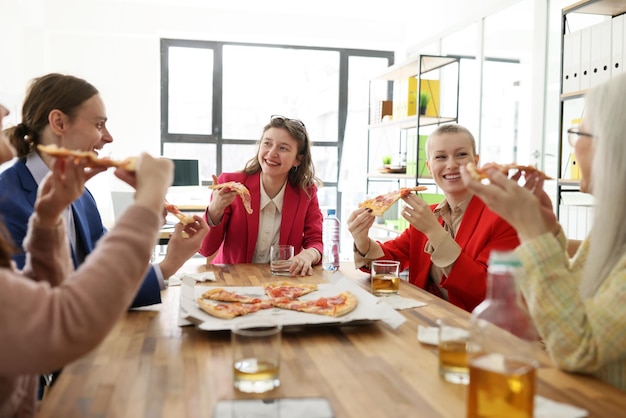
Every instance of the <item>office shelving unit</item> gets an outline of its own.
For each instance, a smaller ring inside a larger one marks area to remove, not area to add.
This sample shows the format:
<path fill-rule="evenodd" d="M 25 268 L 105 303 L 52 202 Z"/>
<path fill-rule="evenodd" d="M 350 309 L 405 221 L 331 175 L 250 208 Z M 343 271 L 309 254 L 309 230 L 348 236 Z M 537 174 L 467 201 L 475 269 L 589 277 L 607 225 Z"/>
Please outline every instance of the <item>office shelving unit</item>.
<path fill-rule="evenodd" d="M 425 138 L 439 125 L 458 121 L 458 111 L 460 79 L 460 57 L 452 56 L 421 55 L 404 63 L 391 66 L 384 72 L 370 82 L 370 108 L 380 109 L 379 100 L 393 101 L 393 115 L 381 119 L 381 114 L 373 115 L 370 111 L 370 122 L 368 129 L 367 156 L 368 154 L 367 194 L 374 195 L 400 187 L 409 187 L 417 185 L 429 185 L 429 192 L 435 193 L 438 191 L 425 166 L 426 156 L 424 150 Z M 429 105 L 423 115 L 419 108 L 419 91 L 428 91 L 430 98 Z M 389 155 L 394 159 L 390 172 L 381 172 L 382 160 L 383 155 Z M 402 219 L 393 207 L 385 216 L 388 220 Z M 382 229 L 393 232 L 393 228 L 378 225 Z"/>
<path fill-rule="evenodd" d="M 566 132 L 568 128 L 581 118 L 584 108 L 584 96 L 588 89 L 624 71 L 623 58 L 626 58 L 626 33 L 623 15 L 626 11 L 626 2 L 622 0 L 582 0 L 562 9 L 561 44 L 561 69 L 559 123 L 557 198 L 557 216 L 566 225 L 568 214 L 563 212 L 566 201 L 565 197 L 579 193 L 579 183 L 576 162 L 567 141 Z M 575 14 L 582 15 L 595 15 L 600 18 L 587 24 L 579 22 L 580 28 L 573 30 L 570 24 Z M 590 212 L 590 207 L 577 207 L 585 212 Z M 586 231 L 582 231 L 578 237 L 586 235 Z"/>

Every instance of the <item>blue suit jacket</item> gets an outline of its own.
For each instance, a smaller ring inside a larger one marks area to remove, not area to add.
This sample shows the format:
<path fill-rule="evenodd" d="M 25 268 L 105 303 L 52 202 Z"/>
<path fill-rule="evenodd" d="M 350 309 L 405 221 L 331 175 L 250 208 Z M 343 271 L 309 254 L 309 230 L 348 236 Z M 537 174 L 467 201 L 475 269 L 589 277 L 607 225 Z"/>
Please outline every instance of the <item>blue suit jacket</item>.
<path fill-rule="evenodd" d="M 22 246 L 27 230 L 29 218 L 33 212 L 38 188 L 36 181 L 26 166 L 25 160 L 21 159 L 0 174 L 0 213 L 12 237 L 14 243 L 19 251 L 13 258 L 19 268 L 23 268 L 25 261 L 25 253 Z M 85 256 L 92 252 L 96 243 L 106 232 L 94 198 L 86 188 L 84 193 L 72 204 L 77 238 L 82 246 Z M 145 306 L 161 302 L 160 286 L 153 266 L 144 279 L 131 307 Z M 73 249 L 72 254 L 75 267 L 77 267 L 77 261 Z"/>

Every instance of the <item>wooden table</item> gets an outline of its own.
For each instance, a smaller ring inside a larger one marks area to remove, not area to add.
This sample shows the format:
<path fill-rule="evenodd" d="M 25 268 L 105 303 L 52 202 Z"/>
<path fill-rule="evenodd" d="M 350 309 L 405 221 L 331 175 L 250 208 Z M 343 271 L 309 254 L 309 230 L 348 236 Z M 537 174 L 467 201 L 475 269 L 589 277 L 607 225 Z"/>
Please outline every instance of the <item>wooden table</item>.
<path fill-rule="evenodd" d="M 164 301 L 157 310 L 131 311 L 120 321 L 102 344 L 91 354 L 67 366 L 41 406 L 38 417 L 210 417 L 217 401 L 227 399 L 299 397 L 325 397 L 330 401 L 336 417 L 464 417 L 467 387 L 448 383 L 439 378 L 437 369 L 438 361 L 435 347 L 420 344 L 416 339 L 417 325 L 434 326 L 437 317 L 467 315 L 464 311 L 403 281 L 400 295 L 425 301 L 428 306 L 402 311 L 408 321 L 395 330 L 380 322 L 364 325 L 317 327 L 284 330 L 281 355 L 280 388 L 263 395 L 241 394 L 233 388 L 229 332 L 203 332 L 192 326 L 182 327 L 177 326 L 180 287 L 171 287 L 163 292 Z M 621 417 L 626 409 L 625 393 L 591 377 L 569 374 L 545 365 L 538 372 L 538 395 L 588 409 L 590 417 Z M 215 270 L 218 285 L 255 285 L 274 280 L 267 265 L 241 264 L 208 267 Z M 367 275 L 354 269 L 352 263 L 343 263 L 340 272 L 367 287 Z M 330 274 L 318 267 L 308 281 L 326 283 Z M 205 269 L 204 265 L 188 267 L 199 272 Z"/>

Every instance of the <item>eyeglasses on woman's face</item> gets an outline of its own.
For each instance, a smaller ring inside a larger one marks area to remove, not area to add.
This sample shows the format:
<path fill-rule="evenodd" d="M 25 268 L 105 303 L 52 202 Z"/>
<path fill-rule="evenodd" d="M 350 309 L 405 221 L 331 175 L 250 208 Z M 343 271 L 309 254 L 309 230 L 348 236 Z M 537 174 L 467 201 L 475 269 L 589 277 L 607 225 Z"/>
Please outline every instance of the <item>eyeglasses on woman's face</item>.
<path fill-rule="evenodd" d="M 594 135 L 590 133 L 584 132 L 579 131 L 578 128 L 571 128 L 567 130 L 568 140 L 569 145 L 570 145 L 573 149 L 578 141 L 580 137 L 586 137 L 593 138 Z"/>

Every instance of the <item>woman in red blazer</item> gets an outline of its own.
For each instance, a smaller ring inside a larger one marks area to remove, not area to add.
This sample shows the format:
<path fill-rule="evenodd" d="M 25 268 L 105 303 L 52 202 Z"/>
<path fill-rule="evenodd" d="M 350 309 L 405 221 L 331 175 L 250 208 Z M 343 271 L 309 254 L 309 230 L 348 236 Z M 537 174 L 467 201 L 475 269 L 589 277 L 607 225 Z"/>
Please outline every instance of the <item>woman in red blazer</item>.
<path fill-rule="evenodd" d="M 234 173 L 222 173 L 218 179 L 219 183 L 234 181 L 242 183 L 250 190 L 253 213 L 248 214 L 236 192 L 227 188 L 214 191 L 204 216 L 211 227 L 201 246 L 200 253 L 208 257 L 216 256 L 210 262 L 217 264 L 250 263 L 269 263 L 269 247 L 274 244 L 293 244 L 295 254 L 290 270 L 292 275 L 312 275 L 312 266 L 320 262 L 323 249 L 322 238 L 322 225 L 323 219 L 317 196 L 317 187 L 322 183 L 316 176 L 311 154 L 311 146 L 305 126 L 301 121 L 274 115 L 263 130 L 263 135 L 259 141 L 257 155 L 248 161 L 243 171 Z"/>
<path fill-rule="evenodd" d="M 409 281 L 414 284 L 468 311 L 472 311 L 485 297 L 487 267 L 489 254 L 493 249 L 504 250 L 512 249 L 520 245 L 516 231 L 505 221 L 487 208 L 485 204 L 468 190 L 461 180 L 459 167 L 469 162 L 478 163 L 474 136 L 465 128 L 454 123 L 441 126 L 430 135 L 426 147 L 428 158 L 427 165 L 434 180 L 446 197 L 440 204 L 430 206 L 413 192 L 402 200 L 406 203 L 401 214 L 411 225 L 397 238 L 384 243 L 373 241 L 367 234 L 375 219 L 367 209 L 361 208 L 353 212 L 348 220 L 348 228 L 354 237 L 355 263 L 357 268 L 367 269 L 372 259 L 393 259 L 401 262 L 401 269 L 409 268 Z"/>

